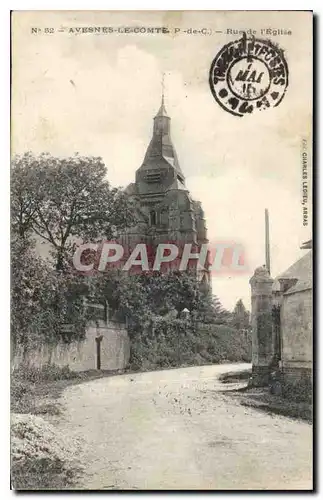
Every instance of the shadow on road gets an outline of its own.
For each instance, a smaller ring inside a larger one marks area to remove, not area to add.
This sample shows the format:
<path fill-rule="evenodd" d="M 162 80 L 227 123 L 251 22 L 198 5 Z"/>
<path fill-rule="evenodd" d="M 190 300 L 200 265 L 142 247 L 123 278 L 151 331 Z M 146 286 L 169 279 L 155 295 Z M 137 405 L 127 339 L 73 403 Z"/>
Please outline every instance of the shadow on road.
<path fill-rule="evenodd" d="M 251 370 L 245 370 L 240 372 L 231 372 L 221 375 L 219 379 L 225 386 L 225 390 L 221 392 L 231 396 L 237 400 L 241 405 L 255 409 L 270 414 L 275 414 L 285 416 L 290 418 L 303 420 L 312 423 L 313 419 L 312 410 L 312 403 L 297 401 L 292 401 L 280 396 L 271 394 L 268 387 L 253 388 L 248 386 L 248 381 L 251 374 Z"/>

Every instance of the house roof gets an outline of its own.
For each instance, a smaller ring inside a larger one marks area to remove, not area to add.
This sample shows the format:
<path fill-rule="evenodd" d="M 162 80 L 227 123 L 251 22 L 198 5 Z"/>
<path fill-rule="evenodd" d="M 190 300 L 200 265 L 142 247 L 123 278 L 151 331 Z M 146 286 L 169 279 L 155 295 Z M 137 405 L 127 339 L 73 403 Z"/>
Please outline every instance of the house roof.
<path fill-rule="evenodd" d="M 305 242 L 303 242 L 300 248 L 303 249 L 312 249 L 312 240 L 312 239 Z"/>
<path fill-rule="evenodd" d="M 273 285 L 273 291 L 276 292 L 280 290 L 280 286 L 279 279 L 297 279 L 296 284 L 287 290 L 284 295 L 290 294 L 306 290 L 312 288 L 312 251 L 309 251 L 301 258 L 293 264 L 285 271 L 275 278 Z"/>

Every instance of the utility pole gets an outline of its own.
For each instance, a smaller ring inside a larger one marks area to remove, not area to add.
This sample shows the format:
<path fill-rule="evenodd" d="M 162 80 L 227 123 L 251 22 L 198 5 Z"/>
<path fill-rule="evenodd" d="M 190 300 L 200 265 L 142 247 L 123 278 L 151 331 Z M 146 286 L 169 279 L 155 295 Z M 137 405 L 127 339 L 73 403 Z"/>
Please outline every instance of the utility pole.
<path fill-rule="evenodd" d="M 270 244 L 269 225 L 269 214 L 268 209 L 265 209 L 265 251 L 266 267 L 270 276 L 271 273 L 270 260 Z"/>

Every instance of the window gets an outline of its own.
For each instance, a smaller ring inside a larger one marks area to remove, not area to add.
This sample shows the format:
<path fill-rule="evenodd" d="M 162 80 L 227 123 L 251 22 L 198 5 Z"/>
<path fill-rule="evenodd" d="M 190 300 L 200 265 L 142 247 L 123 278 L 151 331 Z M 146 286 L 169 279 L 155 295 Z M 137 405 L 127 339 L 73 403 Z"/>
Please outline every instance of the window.
<path fill-rule="evenodd" d="M 156 226 L 157 220 L 156 213 L 153 209 L 150 213 L 150 225 L 152 226 Z"/>
<path fill-rule="evenodd" d="M 152 170 L 147 170 L 145 177 L 146 182 L 150 184 L 159 183 L 161 180 L 161 173 L 160 171 Z"/>

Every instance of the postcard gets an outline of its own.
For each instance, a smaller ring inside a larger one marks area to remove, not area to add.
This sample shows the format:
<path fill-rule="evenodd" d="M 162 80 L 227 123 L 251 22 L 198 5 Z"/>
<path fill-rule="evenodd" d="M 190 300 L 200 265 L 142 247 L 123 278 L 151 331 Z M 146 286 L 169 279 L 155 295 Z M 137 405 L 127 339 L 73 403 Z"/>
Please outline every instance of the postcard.
<path fill-rule="evenodd" d="M 14 490 L 268 491 L 313 490 L 312 377 L 313 330 L 312 263 L 313 12 L 303 11 L 34 11 L 12 11 L 11 184 L 11 483 Z"/>

